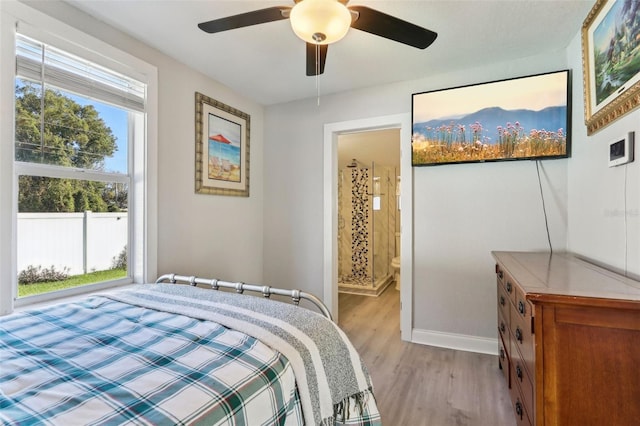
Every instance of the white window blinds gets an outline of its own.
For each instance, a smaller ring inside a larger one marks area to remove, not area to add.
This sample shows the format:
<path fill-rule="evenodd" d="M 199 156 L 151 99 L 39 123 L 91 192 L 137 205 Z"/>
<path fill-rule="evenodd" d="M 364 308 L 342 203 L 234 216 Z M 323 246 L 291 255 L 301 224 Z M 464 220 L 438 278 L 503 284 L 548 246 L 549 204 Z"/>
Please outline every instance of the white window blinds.
<path fill-rule="evenodd" d="M 16 34 L 16 75 L 21 78 L 37 82 L 43 82 L 48 85 L 110 104 L 136 111 L 145 112 L 145 95 L 146 85 L 136 80 L 65 52 L 20 34 Z"/>

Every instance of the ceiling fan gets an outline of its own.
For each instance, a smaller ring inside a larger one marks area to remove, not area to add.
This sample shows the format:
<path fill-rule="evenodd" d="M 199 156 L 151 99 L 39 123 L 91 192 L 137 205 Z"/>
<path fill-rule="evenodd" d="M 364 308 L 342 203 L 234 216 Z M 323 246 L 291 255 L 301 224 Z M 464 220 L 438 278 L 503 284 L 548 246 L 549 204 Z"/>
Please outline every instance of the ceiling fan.
<path fill-rule="evenodd" d="M 286 19 L 290 19 L 291 25 L 296 35 L 306 42 L 306 76 L 315 76 L 324 73 L 328 45 L 342 39 L 351 27 L 423 50 L 435 41 L 437 33 L 384 13 L 365 6 L 346 6 L 349 0 L 294 0 L 295 6 L 275 6 L 213 20 L 198 24 L 199 28 L 208 33 L 213 33 Z"/>

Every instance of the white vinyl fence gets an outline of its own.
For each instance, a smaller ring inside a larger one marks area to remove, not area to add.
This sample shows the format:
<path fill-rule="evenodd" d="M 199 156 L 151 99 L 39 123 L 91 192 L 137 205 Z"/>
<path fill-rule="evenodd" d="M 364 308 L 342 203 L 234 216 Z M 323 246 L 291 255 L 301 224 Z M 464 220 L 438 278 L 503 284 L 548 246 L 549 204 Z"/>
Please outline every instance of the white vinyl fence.
<path fill-rule="evenodd" d="M 113 262 L 127 245 L 128 227 L 128 219 L 127 212 L 109 213 L 95 213 L 89 211 L 82 213 L 19 213 L 17 223 L 17 271 L 20 272 L 30 266 L 46 268 L 54 267 L 56 271 L 64 271 L 66 267 L 69 275 L 74 275 L 103 270 L 111 269 Z"/>

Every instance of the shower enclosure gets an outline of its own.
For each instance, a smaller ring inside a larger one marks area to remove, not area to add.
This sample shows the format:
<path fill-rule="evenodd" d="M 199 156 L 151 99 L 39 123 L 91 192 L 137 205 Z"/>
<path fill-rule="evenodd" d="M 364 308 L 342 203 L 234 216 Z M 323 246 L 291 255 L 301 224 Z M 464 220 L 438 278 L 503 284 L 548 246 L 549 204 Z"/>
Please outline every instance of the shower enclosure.
<path fill-rule="evenodd" d="M 396 192 L 397 170 L 393 167 L 385 166 L 374 163 L 365 165 L 355 160 L 339 172 L 338 189 L 338 281 L 339 291 L 377 296 L 393 281 L 393 273 L 390 262 L 396 253 L 395 240 L 395 232 L 399 230 L 399 215 L 397 211 Z"/>

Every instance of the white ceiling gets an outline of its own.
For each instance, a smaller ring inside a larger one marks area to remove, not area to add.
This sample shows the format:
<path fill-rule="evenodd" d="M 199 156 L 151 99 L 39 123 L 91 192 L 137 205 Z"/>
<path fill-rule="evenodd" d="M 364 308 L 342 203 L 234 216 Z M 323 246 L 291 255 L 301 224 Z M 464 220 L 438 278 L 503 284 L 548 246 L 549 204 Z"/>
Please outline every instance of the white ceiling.
<path fill-rule="evenodd" d="M 351 0 L 351 5 L 365 5 L 437 32 L 439 37 L 429 48 L 421 50 L 353 29 L 341 41 L 329 46 L 325 71 L 319 79 L 321 95 L 406 80 L 418 79 L 455 70 L 472 68 L 484 63 L 502 62 L 550 51 L 562 51 L 577 33 L 593 4 L 594 0 L 476 0 L 472 1 L 440 0 L 405 1 L 399 0 Z M 287 19 L 215 34 L 207 34 L 196 27 L 200 22 L 277 5 L 293 5 L 293 1 L 213 0 L 68 0 L 72 5 L 226 85 L 238 93 L 266 106 L 316 96 L 316 78 L 305 76 L 305 43 L 295 36 Z"/>

